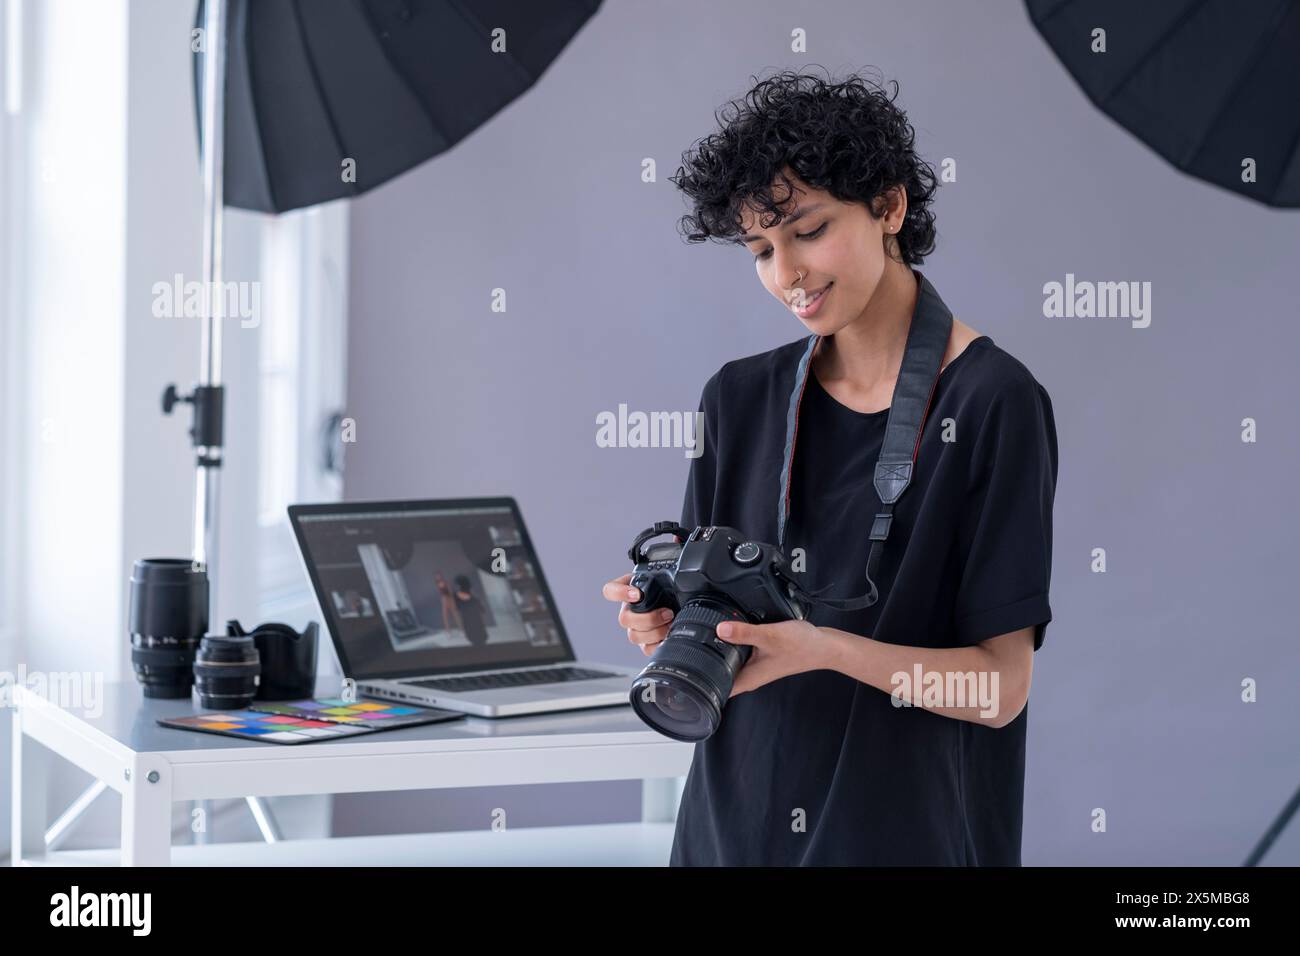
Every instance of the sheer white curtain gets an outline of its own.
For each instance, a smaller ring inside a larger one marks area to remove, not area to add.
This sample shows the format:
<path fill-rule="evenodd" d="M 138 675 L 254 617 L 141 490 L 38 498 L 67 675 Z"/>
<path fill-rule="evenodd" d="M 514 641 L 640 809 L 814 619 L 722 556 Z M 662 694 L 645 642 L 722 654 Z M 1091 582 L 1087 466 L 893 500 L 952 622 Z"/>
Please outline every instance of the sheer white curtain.
<path fill-rule="evenodd" d="M 22 431 L 21 422 L 22 394 L 20 328 L 17 318 L 21 293 L 21 243 L 17 234 L 20 221 L 24 171 L 21 152 L 22 116 L 22 50 L 23 0 L 0 0 L 0 82 L 3 86 L 3 109 L 0 113 L 0 671 L 12 671 L 18 650 L 15 624 L 19 594 L 17 567 L 20 550 L 18 513 L 21 490 Z"/>

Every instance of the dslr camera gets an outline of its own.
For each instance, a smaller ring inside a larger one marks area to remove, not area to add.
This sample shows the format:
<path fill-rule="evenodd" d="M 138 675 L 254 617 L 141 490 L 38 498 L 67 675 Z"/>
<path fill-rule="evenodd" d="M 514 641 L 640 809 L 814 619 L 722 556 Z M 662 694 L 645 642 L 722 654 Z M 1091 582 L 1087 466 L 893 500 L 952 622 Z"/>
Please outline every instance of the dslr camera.
<path fill-rule="evenodd" d="M 784 554 L 776 546 L 751 540 L 732 527 L 718 526 L 698 527 L 689 531 L 674 522 L 659 522 L 639 534 L 628 553 L 635 566 L 628 585 L 640 589 L 641 599 L 627 607 L 638 614 L 668 608 L 675 612 L 666 637 L 631 686 L 629 701 L 641 720 L 671 739 L 693 742 L 705 739 L 717 730 L 736 675 L 752 654 L 752 647 L 718 639 L 715 627 L 725 619 L 760 624 L 805 618 L 811 602 L 794 579 Z M 669 532 L 684 540 L 645 546 L 647 540 Z"/>

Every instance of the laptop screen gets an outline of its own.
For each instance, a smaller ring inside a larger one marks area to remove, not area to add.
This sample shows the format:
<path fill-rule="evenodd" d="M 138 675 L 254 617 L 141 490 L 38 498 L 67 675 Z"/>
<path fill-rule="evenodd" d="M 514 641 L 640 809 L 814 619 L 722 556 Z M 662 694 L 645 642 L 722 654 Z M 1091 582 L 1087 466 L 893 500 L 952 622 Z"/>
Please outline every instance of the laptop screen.
<path fill-rule="evenodd" d="M 289 517 L 345 674 L 356 679 L 409 677 L 481 669 L 542 664 L 573 660 L 570 646 L 516 504 L 512 497 L 447 501 L 350 503 L 290 506 Z"/>

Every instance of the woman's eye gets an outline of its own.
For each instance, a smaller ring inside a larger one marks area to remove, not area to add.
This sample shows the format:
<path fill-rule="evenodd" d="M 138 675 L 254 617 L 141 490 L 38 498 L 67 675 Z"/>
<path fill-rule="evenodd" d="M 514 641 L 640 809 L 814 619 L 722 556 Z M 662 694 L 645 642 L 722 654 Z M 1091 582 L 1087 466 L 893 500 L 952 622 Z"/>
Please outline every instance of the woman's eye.
<path fill-rule="evenodd" d="M 827 227 L 828 223 L 824 223 L 812 232 L 803 234 L 796 233 L 796 238 L 808 240 L 813 239 L 821 235 Z M 764 260 L 770 257 L 771 253 L 771 248 L 754 257 L 757 260 Z"/>

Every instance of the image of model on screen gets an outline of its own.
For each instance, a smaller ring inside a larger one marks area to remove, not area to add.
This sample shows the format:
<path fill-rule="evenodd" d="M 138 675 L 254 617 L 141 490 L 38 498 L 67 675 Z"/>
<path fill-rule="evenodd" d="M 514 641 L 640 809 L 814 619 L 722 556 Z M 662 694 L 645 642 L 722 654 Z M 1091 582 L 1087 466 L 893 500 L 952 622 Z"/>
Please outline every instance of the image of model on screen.
<path fill-rule="evenodd" d="M 458 575 L 455 579 L 455 598 L 462 627 L 471 645 L 482 646 L 486 644 L 488 636 L 483 617 L 482 605 L 472 593 L 470 579 L 465 575 Z"/>
<path fill-rule="evenodd" d="M 441 573 L 437 571 L 435 575 L 436 581 L 436 586 L 441 598 L 442 618 L 443 630 L 449 630 L 461 628 L 460 618 L 451 587 Z"/>

